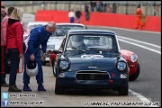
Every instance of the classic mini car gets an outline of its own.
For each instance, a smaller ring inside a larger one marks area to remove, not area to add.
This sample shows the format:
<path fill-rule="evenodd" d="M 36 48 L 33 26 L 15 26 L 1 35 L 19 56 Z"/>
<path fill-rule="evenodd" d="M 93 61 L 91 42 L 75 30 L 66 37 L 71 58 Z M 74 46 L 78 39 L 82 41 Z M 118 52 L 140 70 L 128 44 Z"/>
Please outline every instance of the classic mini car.
<path fill-rule="evenodd" d="M 140 65 L 138 61 L 138 56 L 133 52 L 125 49 L 121 49 L 120 52 L 121 56 L 127 61 L 129 68 L 129 81 L 133 81 L 137 79 L 140 73 Z M 55 77 L 55 70 L 54 69 L 56 57 L 56 53 L 51 51 L 50 58 L 50 65 L 52 66 L 52 70 Z M 64 37 L 64 41 L 63 39 L 62 43 L 60 47 L 60 51 L 61 49 L 62 51 L 63 45 L 66 39 Z"/>
<path fill-rule="evenodd" d="M 50 36 L 50 37 L 47 44 L 47 51 L 46 49 L 47 55 L 45 61 L 44 63 L 43 61 L 43 65 L 44 65 L 49 62 L 50 59 L 49 58 L 50 50 L 55 49 L 57 50 L 59 47 L 65 35 L 68 30 L 72 30 L 75 29 L 73 30 L 82 29 L 86 29 L 86 26 L 82 24 L 76 23 L 57 23 L 57 27 L 55 32 L 54 32 L 52 36 Z M 43 25 L 45 25 L 49 22 L 30 22 L 29 24 L 28 22 L 27 30 L 29 34 L 29 30 L 30 31 L 36 27 Z"/>
<path fill-rule="evenodd" d="M 60 50 L 54 50 L 52 51 L 56 54 L 56 58 L 54 68 L 54 74 L 56 77 L 55 90 L 55 94 L 63 94 L 65 89 L 112 89 L 119 92 L 117 93 L 120 95 L 128 95 L 129 69 L 127 61 L 123 58 L 120 52 L 120 49 L 117 38 L 114 32 L 110 31 L 102 30 L 90 30 L 86 29 L 88 30 L 72 30 L 68 31 L 68 32 L 61 46 L 62 46 Z"/>

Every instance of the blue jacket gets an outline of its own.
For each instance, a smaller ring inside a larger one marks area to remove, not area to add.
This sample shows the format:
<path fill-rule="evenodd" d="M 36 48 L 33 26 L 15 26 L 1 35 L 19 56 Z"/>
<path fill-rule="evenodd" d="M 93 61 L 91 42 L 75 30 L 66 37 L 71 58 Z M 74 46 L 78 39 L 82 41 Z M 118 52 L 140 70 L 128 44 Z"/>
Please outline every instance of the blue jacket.
<path fill-rule="evenodd" d="M 39 27 L 38 27 L 34 29 L 30 32 L 30 37 L 28 43 L 28 51 L 30 54 L 34 54 L 35 50 L 36 49 L 40 47 L 41 44 L 42 46 L 43 53 L 46 53 L 47 43 L 50 36 L 51 35 L 53 34 L 49 32 L 45 29 L 45 26 L 41 26 Z"/>

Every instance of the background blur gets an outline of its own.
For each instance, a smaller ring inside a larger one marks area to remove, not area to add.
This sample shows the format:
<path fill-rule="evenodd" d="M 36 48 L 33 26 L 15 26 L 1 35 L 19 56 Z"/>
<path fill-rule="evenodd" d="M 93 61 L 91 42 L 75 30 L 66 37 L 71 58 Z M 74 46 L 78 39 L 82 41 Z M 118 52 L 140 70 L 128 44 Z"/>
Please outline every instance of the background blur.
<path fill-rule="evenodd" d="M 81 11 L 84 11 L 84 5 L 85 3 L 89 5 L 91 11 L 97 12 L 96 11 L 100 12 L 109 13 L 130 14 L 129 15 L 135 14 L 137 7 L 137 5 L 141 4 L 142 8 L 143 14 L 149 16 L 160 16 L 161 18 L 161 1 L 98 1 L 97 5 L 92 4 L 97 1 L 94 1 L 58 1 L 2 1 L 4 2 L 0 4 L 3 5 L 4 5 L 8 8 L 9 6 L 13 6 L 18 7 L 23 9 L 25 13 L 31 13 L 35 14 L 37 11 L 38 10 L 65 10 L 69 11 L 70 9 L 74 9 L 75 11 L 78 7 Z M 95 8 L 91 9 L 92 5 Z"/>

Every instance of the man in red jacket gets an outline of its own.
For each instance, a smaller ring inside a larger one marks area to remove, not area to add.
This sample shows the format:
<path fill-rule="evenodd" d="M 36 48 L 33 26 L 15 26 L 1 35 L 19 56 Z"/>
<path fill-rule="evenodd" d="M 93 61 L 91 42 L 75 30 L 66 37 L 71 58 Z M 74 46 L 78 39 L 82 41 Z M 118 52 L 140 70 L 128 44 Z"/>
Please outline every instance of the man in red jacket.
<path fill-rule="evenodd" d="M 6 15 L 5 6 L 2 6 L 1 4 L 1 22 L 2 20 Z"/>
<path fill-rule="evenodd" d="M 6 72 L 7 67 L 5 66 L 7 66 L 6 62 L 7 64 L 6 59 L 6 37 L 7 31 L 8 19 L 14 9 L 14 7 L 9 7 L 8 10 L 7 14 L 9 15 L 7 15 L 2 19 L 1 26 L 1 49 L 2 53 L 1 51 L 2 56 L 1 54 L 2 59 L 1 64 L 1 86 L 5 87 L 9 87 L 9 86 L 6 82 L 5 80 L 6 76 L 5 72 Z"/>

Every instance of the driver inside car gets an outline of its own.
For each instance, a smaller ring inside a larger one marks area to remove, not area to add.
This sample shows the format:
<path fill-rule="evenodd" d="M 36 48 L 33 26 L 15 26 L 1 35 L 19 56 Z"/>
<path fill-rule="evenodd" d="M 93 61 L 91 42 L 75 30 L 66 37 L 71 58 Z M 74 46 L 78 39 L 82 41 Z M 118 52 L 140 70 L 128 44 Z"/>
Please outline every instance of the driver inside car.
<path fill-rule="evenodd" d="M 84 36 L 72 36 L 71 39 L 72 49 L 84 50 L 88 49 L 87 48 L 84 42 Z"/>

